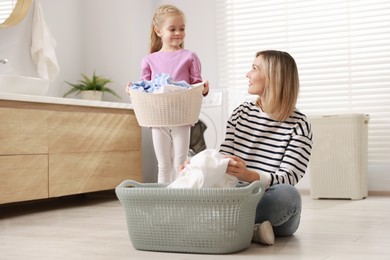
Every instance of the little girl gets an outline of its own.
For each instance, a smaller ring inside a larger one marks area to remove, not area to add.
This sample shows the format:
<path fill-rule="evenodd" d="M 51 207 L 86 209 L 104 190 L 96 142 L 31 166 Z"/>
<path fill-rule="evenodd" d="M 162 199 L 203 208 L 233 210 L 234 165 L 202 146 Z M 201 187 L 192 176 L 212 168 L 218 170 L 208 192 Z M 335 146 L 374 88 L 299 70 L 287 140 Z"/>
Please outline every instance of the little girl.
<path fill-rule="evenodd" d="M 141 80 L 150 80 L 160 73 L 165 73 L 170 75 L 174 81 L 185 81 L 190 84 L 202 82 L 201 71 L 201 64 L 199 58 L 195 53 L 183 48 L 183 43 L 185 36 L 185 17 L 183 12 L 175 6 L 169 5 L 162 5 L 156 11 L 153 18 L 151 28 L 151 34 L 150 53 L 143 58 L 141 68 Z M 186 161 L 188 154 L 190 138 L 190 125 L 185 126 L 165 127 L 155 127 L 151 128 L 154 148 L 158 164 L 158 183 L 170 183 L 176 178 L 180 166 Z M 208 94 L 208 83 L 206 81 L 203 92 L 204 97 Z"/>

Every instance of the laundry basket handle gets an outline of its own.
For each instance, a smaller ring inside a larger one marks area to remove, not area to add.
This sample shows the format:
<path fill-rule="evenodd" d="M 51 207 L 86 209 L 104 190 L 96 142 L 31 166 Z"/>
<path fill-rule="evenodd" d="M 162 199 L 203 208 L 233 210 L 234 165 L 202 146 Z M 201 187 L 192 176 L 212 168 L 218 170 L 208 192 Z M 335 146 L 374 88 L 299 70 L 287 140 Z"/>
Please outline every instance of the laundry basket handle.
<path fill-rule="evenodd" d="M 142 183 L 132 180 L 125 180 L 116 187 L 118 188 L 162 188 L 167 186 L 169 184 L 155 183 Z"/>
<path fill-rule="evenodd" d="M 142 185 L 143 184 L 133 180 L 125 180 L 123 181 L 116 187 L 120 188 L 133 187 L 141 187 Z"/>
<path fill-rule="evenodd" d="M 252 196 L 257 197 L 262 197 L 265 191 L 264 187 L 263 186 L 260 181 L 255 181 L 251 183 L 246 187 L 244 188 L 251 190 L 252 190 Z"/>

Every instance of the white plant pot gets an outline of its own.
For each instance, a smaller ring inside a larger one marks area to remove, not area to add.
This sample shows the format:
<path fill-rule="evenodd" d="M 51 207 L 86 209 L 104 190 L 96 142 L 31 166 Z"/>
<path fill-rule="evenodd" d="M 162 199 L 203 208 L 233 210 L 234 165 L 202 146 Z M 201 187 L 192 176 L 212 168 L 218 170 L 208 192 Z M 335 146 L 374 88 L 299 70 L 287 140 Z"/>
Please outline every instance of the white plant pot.
<path fill-rule="evenodd" d="M 95 100 L 100 101 L 102 100 L 103 92 L 99 91 L 95 91 L 91 90 L 92 91 L 82 91 L 82 98 L 85 100 Z"/>

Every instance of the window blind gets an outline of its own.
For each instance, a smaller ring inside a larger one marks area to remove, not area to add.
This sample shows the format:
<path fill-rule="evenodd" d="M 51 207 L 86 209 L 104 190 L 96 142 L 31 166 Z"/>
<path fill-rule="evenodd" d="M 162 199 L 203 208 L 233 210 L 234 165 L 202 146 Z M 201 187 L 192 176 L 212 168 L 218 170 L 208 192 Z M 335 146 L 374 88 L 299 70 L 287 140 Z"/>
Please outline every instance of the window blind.
<path fill-rule="evenodd" d="M 361 1 L 357 0 L 331 0 L 327 1 L 309 0 L 261 0 L 216 0 L 219 86 L 229 88 L 229 113 L 244 100 L 255 98 L 247 95 L 248 79 L 244 76 L 249 70 L 257 51 L 268 49 L 275 49 L 289 52 L 296 60 L 300 75 L 300 94 L 297 107 L 307 115 L 318 114 L 360 113 L 369 114 L 368 162 L 390 162 L 390 1 L 384 0 Z"/>

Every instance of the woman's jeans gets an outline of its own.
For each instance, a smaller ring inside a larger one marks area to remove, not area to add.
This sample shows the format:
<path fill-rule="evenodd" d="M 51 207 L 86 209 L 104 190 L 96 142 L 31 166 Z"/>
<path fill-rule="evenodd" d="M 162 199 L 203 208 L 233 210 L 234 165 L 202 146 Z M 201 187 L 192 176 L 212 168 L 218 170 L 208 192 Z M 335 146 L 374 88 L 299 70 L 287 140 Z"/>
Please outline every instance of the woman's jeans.
<path fill-rule="evenodd" d="M 272 186 L 271 186 L 266 190 L 257 207 L 256 212 L 255 223 L 260 223 L 268 220 L 272 225 L 275 236 L 290 236 L 297 230 L 300 222 L 300 217 L 302 205 L 301 197 L 298 191 L 294 186 L 287 184 L 277 184 Z"/>

